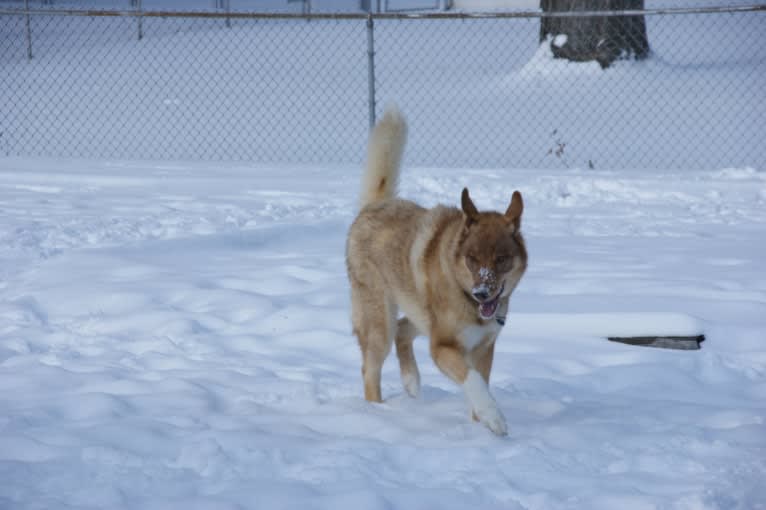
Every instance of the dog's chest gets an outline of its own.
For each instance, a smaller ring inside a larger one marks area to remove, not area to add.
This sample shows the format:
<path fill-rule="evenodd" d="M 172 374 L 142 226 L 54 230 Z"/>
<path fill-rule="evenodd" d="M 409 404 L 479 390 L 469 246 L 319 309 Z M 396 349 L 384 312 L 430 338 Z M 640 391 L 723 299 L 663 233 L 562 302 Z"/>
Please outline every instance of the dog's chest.
<path fill-rule="evenodd" d="M 460 340 L 463 346 L 466 351 L 471 351 L 483 344 L 485 344 L 494 341 L 500 329 L 500 325 L 494 320 L 493 320 L 481 325 L 474 324 L 464 327 L 460 334 Z"/>

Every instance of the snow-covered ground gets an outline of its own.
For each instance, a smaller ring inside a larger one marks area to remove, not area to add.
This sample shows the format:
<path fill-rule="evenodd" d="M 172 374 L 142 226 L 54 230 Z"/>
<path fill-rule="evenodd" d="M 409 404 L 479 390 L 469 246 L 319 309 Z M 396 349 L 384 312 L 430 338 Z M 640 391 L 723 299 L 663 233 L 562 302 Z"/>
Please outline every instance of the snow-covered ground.
<path fill-rule="evenodd" d="M 421 397 L 413 401 L 403 392 L 393 356 L 383 370 L 384 405 L 369 404 L 362 399 L 359 352 L 350 331 L 344 248 L 345 232 L 354 215 L 360 169 L 348 166 L 288 166 L 3 158 L 0 169 L 0 509 L 230 508 L 383 509 L 423 508 L 572 509 L 766 509 L 766 272 L 762 269 L 766 228 L 766 172 L 748 168 L 679 172 L 548 171 L 406 168 L 401 193 L 425 204 L 457 203 L 460 189 L 467 184 L 480 208 L 502 208 L 516 187 L 524 193 L 530 269 L 513 299 L 509 319 L 499 341 L 491 387 L 510 425 L 510 435 L 502 439 L 470 420 L 462 393 L 433 366 L 424 338 L 415 343 L 424 384 Z M 611 327 L 608 314 L 673 312 L 702 326 L 707 337 L 700 351 L 673 351 L 611 343 L 595 335 Z"/>
<path fill-rule="evenodd" d="M 345 233 L 355 214 L 366 128 L 366 37 L 363 24 L 236 22 L 233 28 L 184 20 L 145 20 L 146 39 L 137 43 L 133 19 L 33 18 L 35 59 L 27 62 L 22 17 L 3 17 L 0 59 L 0 415 L 0 509 L 460 509 L 766 509 L 766 184 L 764 54 L 762 13 L 720 17 L 651 17 L 647 20 L 653 55 L 646 63 L 619 62 L 606 74 L 593 65 L 556 62 L 537 43 L 538 22 L 471 22 L 377 23 L 378 100 L 399 102 L 412 127 L 400 192 L 426 205 L 455 204 L 464 185 L 481 209 L 504 208 L 514 188 L 523 191 L 530 269 L 516 292 L 497 348 L 491 386 L 511 430 L 503 439 L 470 420 L 464 396 L 430 361 L 426 339 L 415 341 L 424 391 L 415 401 L 403 393 L 394 356 L 383 369 L 383 405 L 363 401 L 359 350 L 351 333 L 344 255 Z M 656 349 L 608 342 L 603 336 L 650 333 L 691 334 L 702 330 L 707 338 L 699 352 Z M 92 159 L 8 157 L 41 153 L 71 156 L 86 152 Z M 561 159 L 549 153 L 559 142 L 567 144 Z"/>

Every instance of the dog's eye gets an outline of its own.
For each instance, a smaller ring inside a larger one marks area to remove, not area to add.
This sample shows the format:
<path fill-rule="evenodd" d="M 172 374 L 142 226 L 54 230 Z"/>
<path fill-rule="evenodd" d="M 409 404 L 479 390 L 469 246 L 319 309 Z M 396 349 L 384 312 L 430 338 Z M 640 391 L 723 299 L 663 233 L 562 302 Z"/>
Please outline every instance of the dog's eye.
<path fill-rule="evenodd" d="M 509 262 L 510 258 L 510 257 L 506 255 L 503 255 L 496 257 L 495 262 L 497 266 L 501 266 L 505 265 Z"/>

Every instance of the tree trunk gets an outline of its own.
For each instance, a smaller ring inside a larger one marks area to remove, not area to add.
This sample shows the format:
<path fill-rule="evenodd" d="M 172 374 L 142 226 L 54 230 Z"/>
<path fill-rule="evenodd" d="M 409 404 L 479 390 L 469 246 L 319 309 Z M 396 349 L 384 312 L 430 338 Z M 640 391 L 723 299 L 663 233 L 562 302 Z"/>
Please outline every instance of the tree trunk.
<path fill-rule="evenodd" d="M 555 58 L 562 58 L 574 61 L 596 61 L 605 69 L 616 60 L 626 58 L 643 59 L 649 55 L 649 46 L 644 17 L 639 15 L 633 16 L 603 16 L 547 17 L 541 18 L 540 35 L 540 43 L 547 41 Z M 639 10 L 644 8 L 644 0 L 541 0 L 540 5 L 543 12 L 622 10 Z"/>

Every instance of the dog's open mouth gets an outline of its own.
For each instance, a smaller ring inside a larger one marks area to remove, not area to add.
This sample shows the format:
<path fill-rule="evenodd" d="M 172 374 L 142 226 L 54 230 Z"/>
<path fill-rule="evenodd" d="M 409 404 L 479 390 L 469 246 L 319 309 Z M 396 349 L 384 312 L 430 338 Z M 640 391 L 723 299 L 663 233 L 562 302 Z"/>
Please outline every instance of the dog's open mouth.
<path fill-rule="evenodd" d="M 498 307 L 500 298 L 504 289 L 504 285 L 494 298 L 479 303 L 478 309 L 480 317 L 485 320 L 489 320 L 494 317 Z"/>

